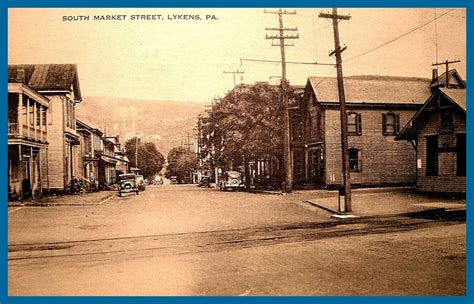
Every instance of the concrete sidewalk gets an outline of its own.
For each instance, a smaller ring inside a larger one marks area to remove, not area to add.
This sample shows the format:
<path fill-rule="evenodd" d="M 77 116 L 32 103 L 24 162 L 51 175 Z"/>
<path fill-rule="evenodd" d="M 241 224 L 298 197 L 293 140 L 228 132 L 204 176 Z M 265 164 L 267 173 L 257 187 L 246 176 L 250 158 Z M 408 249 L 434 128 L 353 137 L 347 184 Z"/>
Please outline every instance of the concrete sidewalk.
<path fill-rule="evenodd" d="M 424 212 L 432 210 L 466 210 L 466 201 L 463 199 L 454 199 L 438 198 L 431 196 L 417 193 L 410 189 L 392 188 L 384 189 L 354 189 L 352 193 L 352 215 L 359 216 L 367 216 L 390 215 L 418 212 Z M 333 214 L 342 214 L 339 210 L 339 203 L 337 191 L 326 191 L 318 190 L 314 197 L 305 201 L 305 202 L 323 209 Z"/>
<path fill-rule="evenodd" d="M 32 200 L 26 200 L 22 202 L 16 201 L 8 202 L 8 207 L 33 206 L 39 207 L 60 206 L 78 206 L 99 205 L 104 203 L 108 200 L 116 196 L 116 191 L 101 191 L 97 192 L 76 194 L 69 194 L 46 196 Z"/>

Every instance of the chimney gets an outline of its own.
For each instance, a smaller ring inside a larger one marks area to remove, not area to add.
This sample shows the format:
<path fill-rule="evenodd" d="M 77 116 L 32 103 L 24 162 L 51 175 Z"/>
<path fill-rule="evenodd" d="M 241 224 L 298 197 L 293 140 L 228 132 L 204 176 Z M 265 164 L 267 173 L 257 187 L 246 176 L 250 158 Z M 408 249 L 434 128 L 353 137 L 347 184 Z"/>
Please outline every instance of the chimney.
<path fill-rule="evenodd" d="M 432 70 L 432 83 L 433 83 L 438 80 L 438 70 L 439 69 L 435 68 L 433 69 Z"/>
<path fill-rule="evenodd" d="M 16 80 L 19 82 L 25 83 L 25 69 L 23 68 L 18 68 L 17 71 Z"/>

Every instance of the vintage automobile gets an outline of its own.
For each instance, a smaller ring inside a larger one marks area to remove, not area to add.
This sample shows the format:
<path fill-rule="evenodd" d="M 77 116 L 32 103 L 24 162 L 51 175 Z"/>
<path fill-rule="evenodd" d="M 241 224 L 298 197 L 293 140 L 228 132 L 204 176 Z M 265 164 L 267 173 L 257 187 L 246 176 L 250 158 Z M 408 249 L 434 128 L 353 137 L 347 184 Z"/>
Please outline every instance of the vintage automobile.
<path fill-rule="evenodd" d="M 173 184 L 178 184 L 178 177 L 176 176 L 170 176 L 170 183 Z"/>
<path fill-rule="evenodd" d="M 145 191 L 146 187 L 145 181 L 143 176 L 141 175 L 136 175 L 136 183 L 139 190 L 140 191 Z"/>
<path fill-rule="evenodd" d="M 198 186 L 201 187 L 209 187 L 207 188 L 211 187 L 211 178 L 208 176 L 203 176 L 199 182 Z"/>
<path fill-rule="evenodd" d="M 136 179 L 136 175 L 133 173 L 127 173 L 125 174 L 120 174 L 118 177 L 119 180 L 118 185 L 118 195 L 121 197 L 123 193 L 131 193 L 135 192 L 138 196 L 139 190 Z"/>
<path fill-rule="evenodd" d="M 243 178 L 242 173 L 241 173 L 237 171 L 226 171 L 222 176 L 219 182 L 219 189 L 225 191 L 229 189 L 235 190 L 239 190 L 245 188 L 245 184 Z"/>

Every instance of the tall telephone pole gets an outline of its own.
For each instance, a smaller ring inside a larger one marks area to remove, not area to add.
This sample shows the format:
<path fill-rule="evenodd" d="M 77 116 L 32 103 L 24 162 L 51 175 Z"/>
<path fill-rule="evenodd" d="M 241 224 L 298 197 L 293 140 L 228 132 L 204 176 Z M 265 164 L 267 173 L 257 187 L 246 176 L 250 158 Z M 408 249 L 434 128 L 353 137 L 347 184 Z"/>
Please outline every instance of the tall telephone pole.
<path fill-rule="evenodd" d="M 329 56 L 335 55 L 336 60 L 337 78 L 340 108 L 341 130 L 341 141 L 342 163 L 344 199 L 344 210 L 341 210 L 343 206 L 339 206 L 341 212 L 352 212 L 351 195 L 350 173 L 349 162 L 348 139 L 347 140 L 348 127 L 346 110 L 344 84 L 343 81 L 342 60 L 341 53 L 348 47 L 341 48 L 340 43 L 338 23 L 342 20 L 349 20 L 351 17 L 347 15 L 337 15 L 337 8 L 333 8 L 331 13 L 320 13 L 318 17 L 323 18 L 331 19 L 333 26 L 335 50 L 331 52 Z"/>
<path fill-rule="evenodd" d="M 233 79 L 234 89 L 236 86 L 236 75 L 238 74 L 242 74 L 246 73 L 243 71 L 237 70 L 235 71 L 225 71 L 222 73 L 227 74 L 233 74 Z"/>
<path fill-rule="evenodd" d="M 285 34 L 285 32 L 290 31 L 294 32 L 298 30 L 297 28 L 285 28 L 283 25 L 283 15 L 296 15 L 296 11 L 289 11 L 280 9 L 277 11 L 264 10 L 264 13 L 273 14 L 278 14 L 279 27 L 275 28 L 266 28 L 267 31 L 277 31 L 277 34 L 266 34 L 265 39 L 272 39 L 272 41 L 277 40 L 278 43 L 272 43 L 272 46 L 279 46 L 281 53 L 282 72 L 281 89 L 281 95 L 284 113 L 283 122 L 284 135 L 283 140 L 283 149 L 285 176 L 285 182 L 282 188 L 283 192 L 288 193 L 292 193 L 292 183 L 293 183 L 291 154 L 290 145 L 290 127 L 288 105 L 287 86 L 288 86 L 286 74 L 286 61 L 285 46 L 293 46 L 293 44 L 285 44 L 285 39 L 299 39 L 299 34 Z"/>
<path fill-rule="evenodd" d="M 445 66 L 446 70 L 445 75 L 446 73 L 446 88 L 449 88 L 449 64 L 455 63 L 459 63 L 461 61 L 459 60 L 447 60 L 443 62 L 437 62 L 432 64 L 432 66 L 446 65 Z"/>

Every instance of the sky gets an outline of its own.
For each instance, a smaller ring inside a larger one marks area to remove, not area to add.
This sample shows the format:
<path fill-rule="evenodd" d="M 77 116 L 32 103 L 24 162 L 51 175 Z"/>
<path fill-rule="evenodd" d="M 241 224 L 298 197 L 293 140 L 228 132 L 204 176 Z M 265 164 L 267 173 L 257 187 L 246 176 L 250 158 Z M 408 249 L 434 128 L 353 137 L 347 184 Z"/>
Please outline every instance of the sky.
<path fill-rule="evenodd" d="M 280 48 L 272 45 L 272 40 L 265 39 L 266 27 L 278 27 L 278 17 L 274 14 L 265 14 L 263 8 L 241 9 L 226 8 L 188 9 L 183 8 L 99 9 L 72 9 L 10 8 L 8 15 L 8 64 L 31 63 L 77 63 L 82 95 L 157 100 L 209 102 L 216 96 L 222 96 L 233 87 L 233 75 L 224 72 L 240 70 L 245 73 L 237 75 L 237 83 L 253 83 L 257 81 L 275 82 L 281 71 L 281 64 L 247 61 L 242 59 L 280 60 Z M 345 8 L 337 10 L 339 14 L 348 14 L 352 19 L 339 22 L 341 44 L 346 45 L 348 49 L 343 52 L 343 75 L 385 75 L 419 77 L 431 77 L 433 62 L 456 59 L 462 62 L 451 66 L 459 71 L 462 77 L 466 77 L 466 9 L 433 8 L 419 9 L 405 9 L 397 8 L 379 9 Z M 334 49 L 333 30 L 330 21 L 318 17 L 319 13 L 331 11 L 326 8 L 299 8 L 296 15 L 283 15 L 284 27 L 298 27 L 299 38 L 291 41 L 294 45 L 286 48 L 286 61 L 332 63 L 336 61 L 327 54 Z M 309 76 L 336 76 L 334 66 L 287 64 L 288 79 L 291 84 L 303 85 Z M 160 20 L 132 20 L 132 15 L 162 15 Z M 94 16 L 108 16 L 125 15 L 122 20 L 94 20 Z M 199 15 L 201 20 L 176 19 L 178 15 Z M 79 16 L 89 16 L 89 20 L 65 21 Z M 205 15 L 215 15 L 207 19 Z"/>

